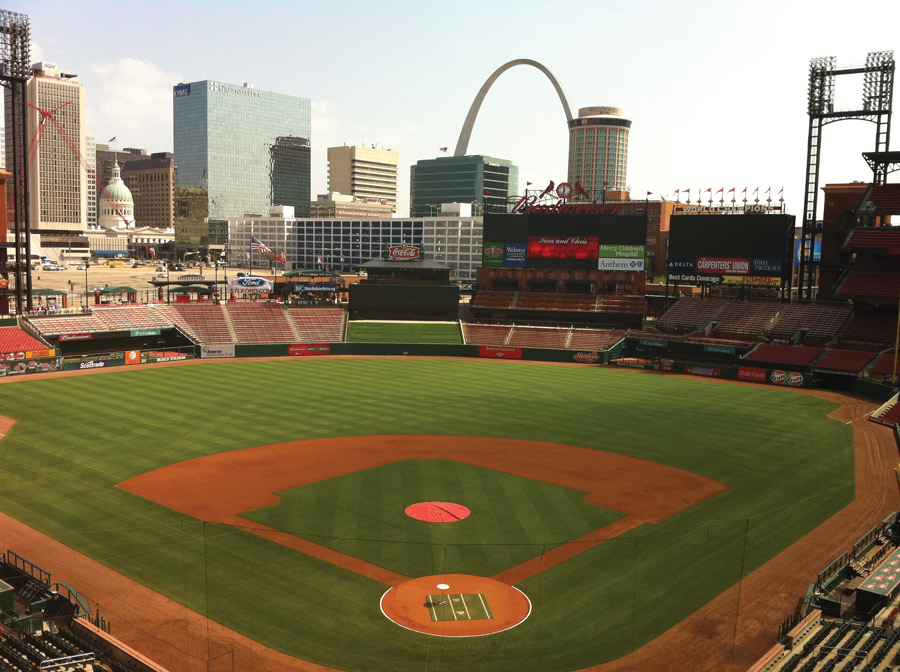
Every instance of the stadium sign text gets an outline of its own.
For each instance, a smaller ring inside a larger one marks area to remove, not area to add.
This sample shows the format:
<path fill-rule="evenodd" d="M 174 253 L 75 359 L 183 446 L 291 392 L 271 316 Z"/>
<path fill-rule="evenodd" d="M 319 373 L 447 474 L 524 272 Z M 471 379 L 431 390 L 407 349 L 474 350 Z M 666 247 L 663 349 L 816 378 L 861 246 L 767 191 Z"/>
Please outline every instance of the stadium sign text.
<path fill-rule="evenodd" d="M 412 246 L 404 242 L 397 246 L 389 246 L 389 259 L 402 259 L 406 260 L 411 259 L 418 259 L 420 256 L 420 247 Z"/>
<path fill-rule="evenodd" d="M 72 341 L 93 340 L 93 333 L 74 333 L 72 334 L 60 334 L 58 338 L 60 342 Z"/>
<path fill-rule="evenodd" d="M 536 196 L 525 196 L 521 197 L 512 197 L 510 203 L 514 204 L 511 213 L 530 214 L 566 214 L 589 215 L 609 215 L 616 214 L 622 209 L 620 205 L 608 205 L 591 202 L 570 203 L 565 201 L 558 201 L 550 205 L 538 204 Z"/>
<path fill-rule="evenodd" d="M 578 352 L 573 355 L 573 361 L 581 363 L 593 363 L 597 362 L 600 358 L 600 354 L 595 351 L 591 352 Z"/>
<path fill-rule="evenodd" d="M 82 370 L 107 367 L 109 362 L 105 359 L 100 360 L 93 360 L 81 362 L 78 365 L 78 369 Z"/>

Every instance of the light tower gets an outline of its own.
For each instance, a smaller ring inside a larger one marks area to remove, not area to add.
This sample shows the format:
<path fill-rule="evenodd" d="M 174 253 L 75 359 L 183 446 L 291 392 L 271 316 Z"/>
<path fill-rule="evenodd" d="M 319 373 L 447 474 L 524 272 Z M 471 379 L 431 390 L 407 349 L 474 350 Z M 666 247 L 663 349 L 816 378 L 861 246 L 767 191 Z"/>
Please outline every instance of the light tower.
<path fill-rule="evenodd" d="M 804 210 L 802 225 L 798 282 L 798 297 L 811 299 L 816 266 L 812 256 L 818 227 L 816 217 L 823 127 L 829 123 L 849 119 L 865 120 L 876 124 L 875 153 L 887 152 L 889 146 L 891 110 L 895 64 L 892 51 L 869 52 L 864 66 L 837 67 L 834 57 L 813 58 L 810 62 L 808 100 L 809 125 Z M 862 102 L 860 110 L 834 111 L 835 80 L 837 76 L 864 74 Z M 881 163 L 872 163 L 874 174 L 873 183 L 883 183 L 887 168 Z"/>

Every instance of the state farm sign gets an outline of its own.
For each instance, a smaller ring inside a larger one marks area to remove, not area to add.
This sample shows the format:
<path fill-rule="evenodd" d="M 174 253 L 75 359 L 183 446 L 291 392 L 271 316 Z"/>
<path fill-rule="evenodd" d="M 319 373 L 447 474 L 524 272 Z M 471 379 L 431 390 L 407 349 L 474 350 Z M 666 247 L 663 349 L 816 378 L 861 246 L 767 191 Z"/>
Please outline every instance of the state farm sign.
<path fill-rule="evenodd" d="M 405 242 L 398 246 L 389 246 L 389 258 L 394 259 L 399 259 L 403 260 L 416 259 L 420 258 L 420 247 L 407 245 Z"/>

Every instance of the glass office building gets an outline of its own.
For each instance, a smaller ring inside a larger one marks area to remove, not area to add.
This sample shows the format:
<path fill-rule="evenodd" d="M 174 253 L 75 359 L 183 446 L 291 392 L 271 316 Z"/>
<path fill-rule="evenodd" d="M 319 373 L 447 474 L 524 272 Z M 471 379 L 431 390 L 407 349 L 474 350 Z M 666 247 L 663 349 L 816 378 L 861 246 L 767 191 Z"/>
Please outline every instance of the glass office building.
<path fill-rule="evenodd" d="M 477 155 L 451 156 L 419 161 L 411 168 L 410 193 L 410 217 L 427 217 L 441 212 L 440 204 L 449 203 L 472 204 L 474 213 L 481 215 L 484 208 L 489 212 L 509 212 L 507 197 L 518 193 L 518 167 L 506 160 Z"/>
<path fill-rule="evenodd" d="M 178 186 L 205 188 L 209 193 L 209 221 L 213 224 L 249 214 L 264 215 L 273 204 L 293 206 L 298 215 L 308 214 L 310 203 L 310 100 L 256 89 L 247 83 L 241 86 L 210 81 L 177 84 L 173 90 L 174 134 L 174 157 L 178 170 Z"/>

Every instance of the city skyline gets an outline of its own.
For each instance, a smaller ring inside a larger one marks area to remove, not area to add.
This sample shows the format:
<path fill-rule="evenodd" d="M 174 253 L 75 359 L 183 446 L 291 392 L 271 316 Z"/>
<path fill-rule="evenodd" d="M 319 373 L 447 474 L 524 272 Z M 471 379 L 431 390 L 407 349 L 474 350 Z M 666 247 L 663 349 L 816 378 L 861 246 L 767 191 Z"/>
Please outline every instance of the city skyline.
<path fill-rule="evenodd" d="M 557 7 L 523 1 L 513 13 L 504 7 L 463 2 L 448 7 L 432 3 L 394 2 L 378 9 L 350 1 L 326 8 L 312 3 L 262 3 L 251 7 L 233 2 L 162 2 L 152 14 L 135 2 L 116 5 L 117 25 L 126 29 L 127 41 L 85 40 L 109 6 L 90 1 L 73 6 L 55 0 L 8 2 L 5 8 L 30 15 L 32 22 L 32 61 L 46 60 L 77 74 L 87 93 L 87 125 L 100 142 L 116 136 L 118 147 L 143 147 L 152 152 L 172 151 L 172 86 L 181 81 L 212 80 L 253 83 L 257 88 L 312 99 L 312 194 L 325 193 L 327 182 L 326 147 L 345 145 L 375 146 L 400 152 L 399 216 L 408 212 L 409 167 L 419 160 L 451 155 L 473 97 L 490 74 L 505 62 L 526 57 L 543 63 L 559 80 L 573 108 L 601 105 L 621 107 L 633 122 L 629 151 L 628 182 L 633 196 L 676 199 L 675 189 L 711 190 L 715 202 L 730 189 L 776 197 L 782 188 L 790 213 L 801 214 L 807 131 L 806 94 L 809 58 L 835 55 L 840 66 L 864 62 L 867 51 L 897 50 L 896 26 L 900 10 L 887 0 L 856 16 L 839 3 L 759 2 L 747 7 L 708 2 L 647 2 L 626 8 L 576 2 Z M 467 152 L 507 158 L 520 167 L 520 184 L 539 188 L 567 177 L 568 131 L 562 109 L 550 83 L 535 69 L 516 67 L 502 75 L 486 96 Z M 874 125 L 856 122 L 828 126 L 824 133 L 821 184 L 871 179 L 871 173 L 859 154 L 874 149 Z M 835 93 L 838 108 L 858 107 L 862 82 L 840 82 Z"/>

